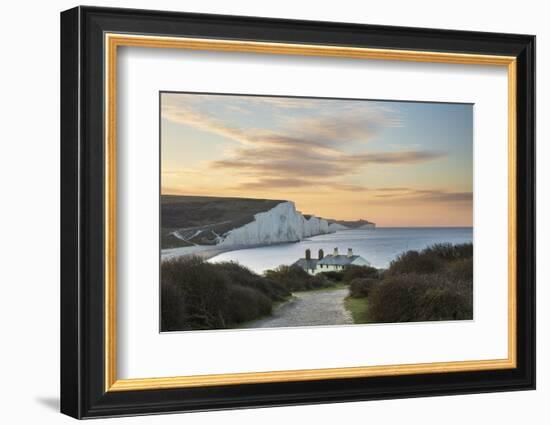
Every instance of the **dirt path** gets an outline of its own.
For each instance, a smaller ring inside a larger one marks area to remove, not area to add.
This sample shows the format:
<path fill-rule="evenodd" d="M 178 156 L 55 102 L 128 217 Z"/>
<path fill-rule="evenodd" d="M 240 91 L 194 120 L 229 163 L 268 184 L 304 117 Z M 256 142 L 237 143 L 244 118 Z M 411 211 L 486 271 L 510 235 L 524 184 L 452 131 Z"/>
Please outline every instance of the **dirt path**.
<path fill-rule="evenodd" d="M 344 300 L 348 293 L 348 288 L 341 289 L 323 290 L 294 293 L 294 298 L 288 302 L 283 304 L 275 310 L 272 316 L 248 323 L 243 327 L 250 328 L 286 327 L 299 326 L 332 325 L 352 324 L 353 322 L 351 315 L 344 307 Z"/>

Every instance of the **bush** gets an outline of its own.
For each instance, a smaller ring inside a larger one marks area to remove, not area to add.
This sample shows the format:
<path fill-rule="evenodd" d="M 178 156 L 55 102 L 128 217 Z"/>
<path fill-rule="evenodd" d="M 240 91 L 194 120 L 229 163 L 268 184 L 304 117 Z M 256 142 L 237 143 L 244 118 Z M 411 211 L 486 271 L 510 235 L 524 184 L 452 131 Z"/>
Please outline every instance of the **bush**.
<path fill-rule="evenodd" d="M 224 305 L 228 297 L 228 288 L 229 282 L 226 276 L 216 267 L 196 257 L 189 257 L 162 263 L 162 286 L 174 285 L 178 290 L 175 296 L 179 295 L 179 309 L 186 313 L 176 321 L 185 323 L 184 328 L 179 330 L 194 329 L 208 329 L 225 328 L 227 323 L 224 313 Z M 168 322 L 168 318 L 175 313 L 162 310 L 163 320 L 172 331 L 177 325 L 172 322 Z M 162 305 L 165 305 L 163 300 Z"/>
<path fill-rule="evenodd" d="M 420 252 L 416 251 L 408 251 L 398 256 L 395 260 L 390 263 L 390 266 L 386 272 L 387 275 L 393 275 L 410 273 L 427 274 L 441 271 L 454 262 L 471 260 L 473 256 L 473 244 L 460 244 L 456 245 L 448 244 L 436 244 L 426 248 Z M 464 271 L 467 271 L 468 263 L 464 263 Z"/>
<path fill-rule="evenodd" d="M 395 276 L 390 276 L 385 279 L 371 292 L 369 299 L 369 320 L 377 323 L 423 321 L 444 320 L 463 320 L 472 318 L 472 288 L 471 281 L 458 281 L 445 274 L 403 274 Z"/>
<path fill-rule="evenodd" d="M 336 282 L 344 282 L 349 284 L 351 281 L 357 278 L 379 278 L 379 270 L 373 267 L 367 266 L 350 266 L 341 271 L 331 271 L 321 272 L 320 274 L 327 277 L 330 280 Z"/>
<path fill-rule="evenodd" d="M 251 288 L 238 285 L 232 285 L 228 295 L 228 301 L 225 307 L 226 316 L 230 323 L 240 323 L 252 320 L 256 318 L 271 314 L 272 310 L 272 301 L 265 295 Z"/>
<path fill-rule="evenodd" d="M 332 286 L 324 275 L 320 274 L 313 276 L 309 274 L 301 268 L 297 266 L 290 266 L 282 265 L 273 270 L 267 270 L 265 273 L 266 278 L 276 282 L 283 286 L 287 290 L 291 292 L 302 291 L 327 287 Z"/>
<path fill-rule="evenodd" d="M 217 267 L 227 275 L 232 282 L 237 283 L 242 286 L 258 290 L 269 298 L 275 301 L 281 301 L 290 296 L 290 292 L 282 285 L 276 281 L 270 280 L 256 274 L 247 268 L 235 262 L 225 262 L 216 264 Z"/>
<path fill-rule="evenodd" d="M 420 321 L 423 320 L 428 321 L 439 320 L 468 320 L 473 318 L 473 313 L 471 291 L 467 297 L 465 293 L 455 292 L 452 288 L 444 288 L 432 289 L 427 291 L 420 303 L 421 307 L 420 313 L 422 316 L 416 320 Z"/>
<path fill-rule="evenodd" d="M 459 280 L 473 280 L 473 258 L 467 259 L 460 259 L 450 263 L 448 267 L 450 275 Z"/>
<path fill-rule="evenodd" d="M 473 315 L 473 244 L 437 244 L 420 251 L 408 251 L 397 257 L 386 272 L 382 274 L 380 284 L 372 287 L 369 293 L 369 322 L 398 322 L 471 319 Z"/>
<path fill-rule="evenodd" d="M 344 272 L 342 271 L 327 271 L 325 272 L 321 272 L 320 275 L 323 275 L 330 280 L 335 282 L 339 282 L 343 281 L 344 277 Z"/>
<path fill-rule="evenodd" d="M 328 287 L 332 286 L 332 284 L 325 276 L 321 274 L 316 274 L 318 275 L 313 276 L 310 284 L 311 285 L 309 289 L 325 288 Z"/>
<path fill-rule="evenodd" d="M 166 331 L 200 329 L 218 329 L 230 327 L 271 313 L 273 301 L 278 301 L 291 294 L 283 287 L 268 280 L 235 263 L 211 264 L 198 257 L 185 257 L 161 263 L 161 330 Z"/>
<path fill-rule="evenodd" d="M 349 283 L 358 278 L 378 278 L 379 274 L 378 269 L 368 266 L 353 266 L 353 265 L 346 268 L 343 273 L 343 280 Z"/>
<path fill-rule="evenodd" d="M 370 278 L 357 278 L 352 280 L 349 286 L 349 296 L 353 298 L 361 298 L 368 297 L 371 293 L 379 284 L 379 280 Z"/>
<path fill-rule="evenodd" d="M 161 329 L 164 331 L 175 331 L 185 329 L 187 325 L 186 321 L 187 313 L 185 303 L 180 302 L 182 295 L 177 286 L 169 282 L 161 284 Z"/>
<path fill-rule="evenodd" d="M 390 264 L 390 266 L 386 272 L 387 276 L 410 273 L 425 274 L 433 273 L 443 268 L 445 264 L 443 260 L 431 253 L 420 253 L 417 251 L 408 251 L 402 254 L 401 254 L 394 260 Z"/>
<path fill-rule="evenodd" d="M 455 245 L 448 243 L 446 244 L 435 244 L 423 250 L 421 254 L 428 255 L 432 255 L 443 260 L 448 262 L 463 259 L 471 259 L 473 256 L 473 243 L 459 244 Z"/>

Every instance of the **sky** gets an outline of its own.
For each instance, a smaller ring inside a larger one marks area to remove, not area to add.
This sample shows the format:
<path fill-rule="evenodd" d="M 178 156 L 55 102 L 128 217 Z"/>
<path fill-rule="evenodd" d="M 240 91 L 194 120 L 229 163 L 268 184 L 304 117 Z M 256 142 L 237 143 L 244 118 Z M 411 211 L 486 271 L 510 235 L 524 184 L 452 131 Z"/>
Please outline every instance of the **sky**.
<path fill-rule="evenodd" d="M 320 217 L 345 220 L 366 219 L 380 226 L 471 226 L 473 217 L 472 203 L 473 171 L 473 106 L 464 104 L 230 95 L 162 92 L 161 97 L 161 189 L 163 194 L 215 196 L 289 200 L 294 201 L 298 210 Z"/>

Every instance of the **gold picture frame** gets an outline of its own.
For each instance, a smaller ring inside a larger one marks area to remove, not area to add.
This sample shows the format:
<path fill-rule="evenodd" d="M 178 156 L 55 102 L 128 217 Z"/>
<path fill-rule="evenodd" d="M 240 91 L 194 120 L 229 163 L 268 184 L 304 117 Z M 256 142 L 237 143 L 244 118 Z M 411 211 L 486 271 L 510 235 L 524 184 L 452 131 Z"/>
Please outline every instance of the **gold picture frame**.
<path fill-rule="evenodd" d="M 503 56 L 400 50 L 342 47 L 222 40 L 134 35 L 107 33 L 105 37 L 105 70 L 107 83 L 105 87 L 106 113 L 105 149 L 106 153 L 107 174 L 105 190 L 106 220 L 105 273 L 105 336 L 105 391 L 143 390 L 242 384 L 384 376 L 449 372 L 506 369 L 516 367 L 516 253 L 516 190 L 515 161 L 516 139 L 515 125 L 516 111 L 516 57 Z M 119 47 L 141 47 L 270 54 L 336 57 L 363 60 L 385 60 L 495 66 L 506 67 L 508 75 L 508 143 L 509 158 L 508 165 L 508 197 L 509 201 L 508 222 L 509 237 L 508 244 L 508 357 L 504 359 L 356 367 L 224 374 L 132 379 L 117 379 L 116 368 L 116 181 L 116 140 L 117 52 Z"/>

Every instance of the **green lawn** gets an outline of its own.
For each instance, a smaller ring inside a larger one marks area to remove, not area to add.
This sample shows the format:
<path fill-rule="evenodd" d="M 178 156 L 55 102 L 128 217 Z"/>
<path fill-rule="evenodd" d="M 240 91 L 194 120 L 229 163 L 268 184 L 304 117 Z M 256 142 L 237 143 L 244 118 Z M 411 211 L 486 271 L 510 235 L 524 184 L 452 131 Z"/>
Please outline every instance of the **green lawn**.
<path fill-rule="evenodd" d="M 345 300 L 345 306 L 347 310 L 349 310 L 352 315 L 353 320 L 355 324 L 360 324 L 369 323 L 367 314 L 368 308 L 368 298 L 355 298 L 347 297 Z"/>

